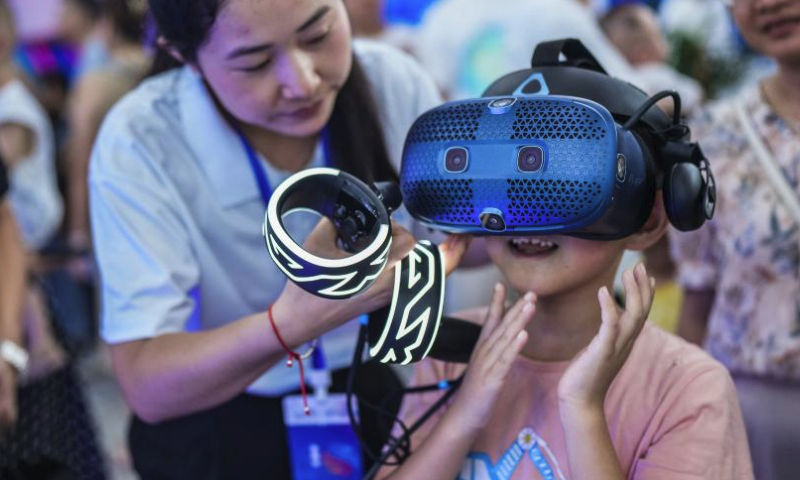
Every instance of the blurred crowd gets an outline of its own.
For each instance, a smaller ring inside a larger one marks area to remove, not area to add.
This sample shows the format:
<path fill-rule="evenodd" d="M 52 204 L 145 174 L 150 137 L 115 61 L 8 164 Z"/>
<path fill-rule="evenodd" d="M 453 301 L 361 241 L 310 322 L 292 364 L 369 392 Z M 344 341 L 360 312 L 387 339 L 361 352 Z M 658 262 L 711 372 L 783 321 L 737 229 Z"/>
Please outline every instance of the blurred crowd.
<path fill-rule="evenodd" d="M 652 93 L 671 88 L 680 92 L 688 122 L 698 121 L 700 140 L 719 179 L 721 219 L 692 238 L 674 234 L 642 254 L 649 271 L 657 280 L 657 291 L 650 319 L 665 329 L 706 345 L 714 356 L 752 383 L 761 378 L 777 378 L 796 387 L 800 372 L 784 370 L 774 355 L 743 352 L 767 344 L 780 355 L 800 355 L 780 348 L 785 336 L 800 336 L 797 291 L 788 286 L 779 293 L 750 294 L 751 285 L 768 284 L 782 274 L 798 276 L 797 218 L 768 206 L 764 198 L 757 197 L 765 218 L 772 218 L 772 231 L 760 237 L 760 225 L 752 224 L 749 233 L 732 233 L 723 223 L 738 217 L 724 208 L 748 188 L 760 188 L 727 177 L 746 179 L 749 173 L 737 164 L 749 141 L 735 126 L 734 114 L 711 107 L 748 92 L 747 101 L 755 103 L 752 87 L 762 80 L 775 77 L 785 54 L 767 45 L 752 45 L 735 22 L 736 4 L 763 0 L 692 0 L 345 0 L 354 36 L 387 43 L 412 55 L 434 80 L 444 100 L 477 97 L 499 75 L 528 66 L 534 45 L 545 40 L 567 36 L 582 40 L 609 73 Z M 0 244 L 0 340 L 9 340 L 29 353 L 25 376 L 16 376 L 0 359 L 0 399 L 18 394 L 14 407 L 0 408 L 0 478 L 112 478 L 113 472 L 131 469 L 123 444 L 106 445 L 97 440 L 105 419 L 86 402 L 82 360 L 92 356 L 111 375 L 103 343 L 98 336 L 98 279 L 93 253 L 87 177 L 94 141 L 109 109 L 148 75 L 160 43 L 145 0 L 0 0 L 0 156 L 7 172 L 8 190 L 2 204 L 2 229 L 14 228 Z M 453 274 L 450 288 L 460 293 L 446 299 L 449 312 L 487 303 L 499 274 L 489 265 Z M 784 83 L 772 80 L 761 84 L 772 104 L 753 107 L 786 118 L 789 131 L 775 131 L 774 145 L 797 143 L 798 113 L 780 109 Z M 768 303 L 787 311 L 785 324 L 747 344 L 748 322 L 769 322 Z M 758 274 L 736 270 L 728 263 L 733 254 L 765 256 Z M 750 426 L 747 408 L 743 408 L 751 439 L 765 439 L 776 425 Z M 47 462 L 37 461 L 35 435 L 53 443 Z M 783 169 L 797 198 L 798 155 Z M 24 270 L 19 303 L 14 308 L 13 264 Z M 744 400 L 780 402 L 776 396 L 748 383 L 755 395 Z M 680 318 L 686 297 L 700 321 L 692 323 Z M 792 156 L 796 147 L 778 150 L 775 156 Z M 773 266 L 791 256 L 793 264 Z M 738 26 L 753 29 L 742 16 Z M 764 479 L 789 477 L 765 473 Z M 778 245 L 764 245 L 770 235 Z"/>

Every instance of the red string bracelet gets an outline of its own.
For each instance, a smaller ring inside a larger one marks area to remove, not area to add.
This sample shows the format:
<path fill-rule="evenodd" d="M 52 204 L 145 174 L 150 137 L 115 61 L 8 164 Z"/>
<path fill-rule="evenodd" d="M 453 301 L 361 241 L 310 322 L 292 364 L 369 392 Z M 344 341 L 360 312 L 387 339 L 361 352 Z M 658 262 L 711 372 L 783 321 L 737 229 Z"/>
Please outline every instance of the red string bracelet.
<path fill-rule="evenodd" d="M 268 317 L 274 333 L 279 342 L 286 352 L 288 356 L 286 364 L 290 369 L 293 364 L 293 360 L 297 360 L 299 365 L 300 386 L 304 407 L 304 413 L 309 416 L 311 412 L 308 402 L 304 374 L 303 356 L 294 351 L 291 350 L 282 338 L 274 322 L 272 311 L 272 304 L 268 309 Z"/>

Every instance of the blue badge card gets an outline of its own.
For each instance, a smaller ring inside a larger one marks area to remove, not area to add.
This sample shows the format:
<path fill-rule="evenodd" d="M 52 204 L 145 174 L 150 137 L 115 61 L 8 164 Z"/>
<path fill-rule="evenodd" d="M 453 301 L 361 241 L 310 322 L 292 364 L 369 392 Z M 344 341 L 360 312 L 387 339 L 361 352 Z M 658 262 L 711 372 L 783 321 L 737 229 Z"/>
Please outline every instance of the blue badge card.
<path fill-rule="evenodd" d="M 362 460 L 360 443 L 351 427 L 346 407 L 346 396 L 342 394 L 329 394 L 321 398 L 310 396 L 308 399 L 312 414 L 307 416 L 304 412 L 302 397 L 297 395 L 286 396 L 283 400 L 284 419 L 287 428 L 292 470 L 294 480 L 362 480 Z"/>

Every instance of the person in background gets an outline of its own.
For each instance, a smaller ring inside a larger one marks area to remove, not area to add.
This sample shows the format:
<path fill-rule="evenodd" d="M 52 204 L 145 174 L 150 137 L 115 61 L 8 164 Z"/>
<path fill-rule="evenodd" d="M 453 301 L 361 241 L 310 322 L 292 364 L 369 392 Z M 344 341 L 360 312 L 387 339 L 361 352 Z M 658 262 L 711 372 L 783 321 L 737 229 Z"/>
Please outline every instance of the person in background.
<path fill-rule="evenodd" d="M 71 80 L 73 82 L 95 69 L 103 67 L 109 61 L 109 53 L 106 45 L 98 28 L 102 10 L 102 3 L 113 3 L 117 1 L 105 2 L 98 0 L 62 0 L 61 14 L 58 29 L 58 35 L 61 40 L 73 46 L 77 51 L 78 57 Z"/>
<path fill-rule="evenodd" d="M 638 1 L 624 1 L 610 7 L 600 20 L 600 24 L 608 38 L 636 70 L 645 89 L 652 92 L 667 90 L 678 90 L 682 101 L 682 111 L 689 115 L 699 107 L 703 98 L 702 89 L 696 81 L 677 72 L 667 63 L 669 58 L 669 46 L 654 11 L 650 6 Z M 680 314 L 683 293 L 675 278 L 675 270 L 670 258 L 668 237 L 664 236 L 655 244 L 643 253 L 644 261 L 657 283 L 650 320 L 670 332 L 675 332 Z M 672 102 L 668 101 L 662 104 L 669 111 L 672 107 Z"/>
<path fill-rule="evenodd" d="M 17 387 L 27 362 L 27 354 L 23 348 L 22 306 L 25 287 L 25 255 L 13 215 L 5 197 L 9 187 L 5 163 L 0 160 L 0 255 L 3 259 L 3 268 L 0 277 L 0 443 L 6 431 L 13 428 L 17 418 Z M 3 157 L 2 146 L 0 146 L 0 158 Z"/>
<path fill-rule="evenodd" d="M 63 211 L 63 203 L 56 183 L 55 150 L 52 128 L 47 115 L 20 79 L 11 59 L 11 53 L 16 45 L 14 25 L 10 10 L 4 1 L 0 0 L 0 145 L 4 152 L 3 159 L 8 170 L 10 187 L 8 199 L 18 224 L 25 248 L 26 255 L 33 259 L 37 250 L 42 249 L 53 238 L 61 223 Z M 31 373 L 38 378 L 64 365 L 64 353 L 53 337 L 45 311 L 44 300 L 37 286 L 31 285 L 26 296 L 24 317 L 31 349 Z M 33 267 L 33 262 L 26 259 L 26 269 Z"/>
<path fill-rule="evenodd" d="M 396 179 L 406 132 L 418 115 L 440 102 L 434 85 L 417 63 L 401 52 L 375 42 L 353 42 L 343 0 L 149 0 L 150 9 L 158 27 L 160 52 L 154 68 L 162 72 L 145 80 L 111 109 L 100 128 L 90 162 L 89 182 L 92 237 L 101 279 L 102 301 L 101 335 L 110 348 L 116 377 L 134 416 L 129 437 L 134 466 L 142 479 L 166 478 L 220 479 L 289 478 L 289 459 L 281 398 L 300 387 L 296 370 L 286 368 L 280 336 L 291 349 L 305 350 L 304 343 L 321 336 L 328 367 L 332 372 L 350 365 L 358 324 L 351 319 L 389 303 L 392 265 L 413 247 L 411 218 L 404 210 L 395 211 L 391 262 L 372 289 L 347 301 L 331 301 L 312 296 L 288 280 L 268 256 L 260 230 L 271 191 L 294 172 L 328 164 L 370 181 Z M 337 255 L 332 229 L 307 237 L 317 222 L 300 219 L 294 230 L 296 240 L 331 247 L 321 256 Z M 389 368 L 380 364 L 358 385 L 375 388 L 380 399 L 398 382 Z M 446 257 L 459 257 L 467 242 L 454 239 L 444 245 Z"/>
<path fill-rule="evenodd" d="M 448 98 L 453 100 L 478 97 L 493 80 L 503 73 L 529 67 L 533 47 L 543 41 L 569 37 L 581 40 L 611 75 L 638 84 L 635 70 L 605 36 L 599 25 L 590 0 L 500 0 L 489 2 L 482 0 L 440 0 L 426 11 L 416 36 L 415 53 Z"/>
<path fill-rule="evenodd" d="M 600 20 L 601 27 L 612 43 L 636 70 L 639 82 L 645 90 L 652 92 L 672 89 L 678 91 L 682 100 L 682 111 L 687 115 L 691 115 L 703 102 L 703 90 L 699 83 L 691 78 L 679 73 L 669 65 L 669 44 L 653 8 L 643 2 L 628 0 L 611 7 Z"/>
<path fill-rule="evenodd" d="M 800 402 L 800 312 L 800 209 L 797 205 L 800 194 L 800 32 L 800 0 L 734 0 L 729 3 L 733 17 L 744 39 L 755 51 L 774 60 L 778 67 L 774 74 L 731 97 L 714 103 L 696 119 L 692 127 L 713 167 L 717 185 L 717 209 L 714 219 L 703 229 L 690 233 L 674 233 L 671 238 L 673 257 L 678 267 L 678 277 L 686 292 L 678 332 L 688 340 L 702 345 L 732 372 L 746 424 L 756 477 L 761 480 L 794 478 L 800 470 L 800 417 L 797 413 Z"/>
<path fill-rule="evenodd" d="M 5 2 L 0 2 L 0 141 L 8 152 L 5 159 L 9 172 L 10 184 L 9 199 L 16 218 L 27 250 L 32 251 L 42 248 L 53 236 L 60 225 L 63 213 L 63 203 L 56 182 L 55 150 L 52 127 L 45 112 L 21 80 L 12 59 L 16 44 L 15 31 L 12 15 Z"/>
<path fill-rule="evenodd" d="M 104 44 L 107 54 L 106 61 L 87 72 L 77 79 L 70 93 L 67 115 L 69 134 L 67 147 L 68 195 L 67 241 L 73 251 L 86 255 L 91 244 L 88 207 L 87 179 L 89 159 L 94 141 L 103 119 L 110 108 L 126 93 L 134 88 L 149 70 L 151 61 L 142 44 L 145 23 L 146 3 L 142 0 L 116 0 L 102 2 L 95 28 L 94 39 Z M 84 277 L 90 275 L 92 269 L 78 266 L 75 270 L 84 272 Z"/>

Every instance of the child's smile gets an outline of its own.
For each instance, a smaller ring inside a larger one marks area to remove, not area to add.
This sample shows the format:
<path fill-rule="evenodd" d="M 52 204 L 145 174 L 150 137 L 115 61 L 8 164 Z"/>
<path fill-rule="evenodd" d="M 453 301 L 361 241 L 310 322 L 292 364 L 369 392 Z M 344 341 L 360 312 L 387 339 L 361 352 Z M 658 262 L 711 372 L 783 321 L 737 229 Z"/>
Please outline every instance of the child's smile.
<path fill-rule="evenodd" d="M 514 237 L 508 240 L 509 247 L 513 254 L 527 257 L 534 256 L 544 256 L 553 252 L 559 248 L 558 244 L 551 240 L 539 237 Z"/>

